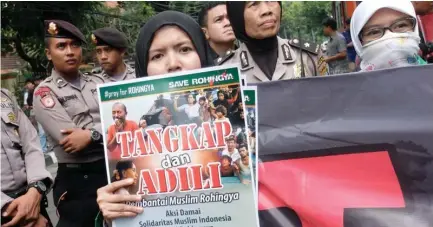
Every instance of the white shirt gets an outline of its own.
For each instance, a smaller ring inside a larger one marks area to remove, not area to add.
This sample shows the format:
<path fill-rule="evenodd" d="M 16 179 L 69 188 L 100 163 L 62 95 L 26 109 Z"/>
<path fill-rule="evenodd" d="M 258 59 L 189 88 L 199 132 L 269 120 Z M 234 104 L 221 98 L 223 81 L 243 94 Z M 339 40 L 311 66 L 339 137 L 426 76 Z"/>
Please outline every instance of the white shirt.
<path fill-rule="evenodd" d="M 229 151 L 227 150 L 229 149 L 225 149 L 222 153 L 222 156 L 226 155 L 232 158 L 232 160 L 231 164 L 232 164 L 236 161 L 241 158 L 241 157 L 237 149 L 235 148 L 232 154 L 230 155 Z"/>
<path fill-rule="evenodd" d="M 191 106 L 189 104 L 185 104 L 179 107 L 178 110 L 179 111 L 180 111 L 184 110 L 185 112 L 188 116 L 191 119 L 195 117 L 199 117 L 199 111 L 200 105 L 197 103 Z"/>

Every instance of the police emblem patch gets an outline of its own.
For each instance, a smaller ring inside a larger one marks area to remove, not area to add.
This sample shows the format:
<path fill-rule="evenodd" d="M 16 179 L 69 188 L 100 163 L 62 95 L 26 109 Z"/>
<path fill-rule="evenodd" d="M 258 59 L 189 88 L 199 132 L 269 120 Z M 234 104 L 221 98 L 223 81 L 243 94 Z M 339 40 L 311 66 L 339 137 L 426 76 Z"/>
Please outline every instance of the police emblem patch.
<path fill-rule="evenodd" d="M 52 108 L 55 104 L 55 102 L 51 95 L 47 95 L 45 96 L 41 99 L 41 101 L 42 105 L 47 108 Z"/>

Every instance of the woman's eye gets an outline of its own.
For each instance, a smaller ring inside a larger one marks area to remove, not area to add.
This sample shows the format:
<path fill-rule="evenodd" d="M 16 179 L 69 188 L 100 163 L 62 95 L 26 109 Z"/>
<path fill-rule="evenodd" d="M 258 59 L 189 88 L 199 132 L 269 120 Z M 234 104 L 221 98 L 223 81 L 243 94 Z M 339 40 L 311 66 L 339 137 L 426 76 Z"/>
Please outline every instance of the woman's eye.
<path fill-rule="evenodd" d="M 187 53 L 193 50 L 191 49 L 193 48 L 187 47 L 182 47 L 180 50 L 181 53 Z"/>
<path fill-rule="evenodd" d="M 373 29 L 375 30 L 369 30 L 366 32 L 366 36 L 372 36 L 380 34 L 382 32 L 378 29 Z"/>
<path fill-rule="evenodd" d="M 153 60 L 158 60 L 162 58 L 164 56 L 161 54 L 157 54 L 155 55 L 150 59 Z"/>

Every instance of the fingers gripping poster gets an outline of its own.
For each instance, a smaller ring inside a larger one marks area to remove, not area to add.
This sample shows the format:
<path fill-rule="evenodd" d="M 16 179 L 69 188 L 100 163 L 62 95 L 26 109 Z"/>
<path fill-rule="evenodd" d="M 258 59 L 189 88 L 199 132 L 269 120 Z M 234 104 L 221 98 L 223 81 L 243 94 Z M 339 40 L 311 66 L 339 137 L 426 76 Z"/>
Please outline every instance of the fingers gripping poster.
<path fill-rule="evenodd" d="M 161 226 L 198 227 L 259 226 L 254 196 L 253 169 L 249 148 L 243 101 L 238 68 L 231 67 L 217 67 L 181 73 L 106 84 L 99 87 L 101 114 L 105 134 L 104 138 L 108 177 L 110 182 L 118 181 L 127 178 L 135 179 L 131 187 L 118 190 L 117 194 L 136 194 L 142 196 L 142 201 L 127 204 L 144 207 L 144 212 L 133 218 L 122 218 L 114 220 L 114 226 L 136 226 L 140 227 Z"/>

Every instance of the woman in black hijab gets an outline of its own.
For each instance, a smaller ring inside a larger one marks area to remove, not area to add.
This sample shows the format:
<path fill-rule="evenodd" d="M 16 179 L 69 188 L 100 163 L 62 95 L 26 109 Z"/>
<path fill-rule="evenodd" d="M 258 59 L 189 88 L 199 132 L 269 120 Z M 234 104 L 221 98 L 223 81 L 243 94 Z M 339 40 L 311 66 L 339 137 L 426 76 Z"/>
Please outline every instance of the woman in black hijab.
<path fill-rule="evenodd" d="M 164 11 L 150 19 L 141 29 L 136 45 L 136 63 L 135 61 L 136 76 L 141 77 L 164 74 L 176 71 L 190 70 L 204 67 L 213 66 L 211 50 L 199 25 L 189 15 L 174 11 Z"/>
<path fill-rule="evenodd" d="M 246 27 L 245 8 L 248 7 L 258 7 L 259 2 L 231 1 L 227 1 L 227 13 L 236 37 L 239 40 L 244 43 L 247 47 L 253 59 L 257 64 L 264 74 L 271 80 L 273 74 L 275 70 L 278 57 L 278 41 L 277 34 L 278 32 L 269 37 L 265 37 L 262 39 L 253 38 L 248 35 L 246 31 Z M 278 18 L 275 14 L 274 16 L 280 20 L 282 16 L 282 9 L 281 2 L 278 2 L 280 7 L 280 14 Z M 254 18 L 251 22 L 255 23 Z M 278 20 L 278 25 L 280 22 Z M 279 25 L 278 28 L 279 31 Z"/>
<path fill-rule="evenodd" d="M 137 77 L 141 77 L 159 75 L 178 71 L 191 70 L 209 66 L 213 66 L 213 62 L 209 46 L 200 27 L 191 17 L 179 12 L 171 11 L 165 11 L 153 17 L 142 27 L 136 45 L 136 60 L 135 64 Z M 140 202 L 142 197 L 131 195 L 116 195 L 116 191 L 121 188 L 128 187 L 134 183 L 127 179 L 111 183 L 111 184 L 99 189 L 97 201 L 100 209 L 105 219 L 110 220 L 114 218 L 125 217 L 134 217 L 139 213 L 143 212 L 143 208 L 133 206 L 124 204 L 124 202 L 131 201 Z"/>

